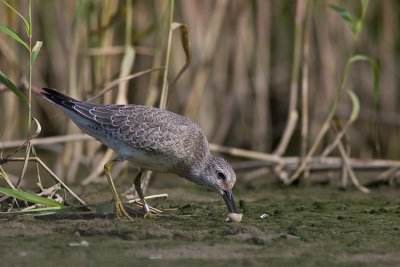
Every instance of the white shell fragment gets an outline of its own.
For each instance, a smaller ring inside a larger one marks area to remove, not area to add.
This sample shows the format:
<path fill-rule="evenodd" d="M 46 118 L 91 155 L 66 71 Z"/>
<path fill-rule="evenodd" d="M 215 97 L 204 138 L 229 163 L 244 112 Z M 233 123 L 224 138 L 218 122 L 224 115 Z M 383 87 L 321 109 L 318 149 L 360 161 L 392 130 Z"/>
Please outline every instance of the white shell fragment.
<path fill-rule="evenodd" d="M 70 242 L 68 245 L 71 247 L 87 247 L 89 246 L 89 242 L 85 240 L 83 240 L 79 242 Z"/>
<path fill-rule="evenodd" d="M 229 213 L 227 216 L 227 217 L 225 221 L 228 222 L 241 222 L 243 215 L 244 214 L 234 213 Z"/>
<path fill-rule="evenodd" d="M 268 214 L 264 213 L 265 214 L 261 214 L 260 217 L 262 219 L 266 219 L 270 216 Z"/>

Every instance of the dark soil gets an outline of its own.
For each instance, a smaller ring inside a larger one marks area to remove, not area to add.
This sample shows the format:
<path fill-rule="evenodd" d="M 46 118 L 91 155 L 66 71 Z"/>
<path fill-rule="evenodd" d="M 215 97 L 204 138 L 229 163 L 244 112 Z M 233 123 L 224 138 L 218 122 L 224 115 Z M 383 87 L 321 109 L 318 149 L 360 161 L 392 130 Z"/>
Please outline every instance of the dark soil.
<path fill-rule="evenodd" d="M 236 198 L 244 214 L 243 221 L 239 223 L 225 223 L 227 211 L 222 200 L 215 194 L 186 183 L 179 188 L 152 188 L 147 194 L 168 193 L 170 197 L 162 204 L 163 214 L 153 219 L 135 218 L 133 223 L 123 220 L 115 220 L 112 215 L 106 216 L 87 216 L 83 214 L 63 214 L 35 217 L 30 215 L 7 217 L 0 220 L 0 266 L 191 266 L 386 266 L 400 266 L 400 191 L 392 189 L 374 189 L 372 193 L 366 194 L 351 190 L 341 191 L 328 187 L 290 188 L 270 187 L 248 190 L 236 190 Z M 92 200 L 96 198 L 96 189 L 82 197 Z M 106 191 L 106 186 L 100 185 Z M 259 218 L 263 213 L 265 218 Z"/>

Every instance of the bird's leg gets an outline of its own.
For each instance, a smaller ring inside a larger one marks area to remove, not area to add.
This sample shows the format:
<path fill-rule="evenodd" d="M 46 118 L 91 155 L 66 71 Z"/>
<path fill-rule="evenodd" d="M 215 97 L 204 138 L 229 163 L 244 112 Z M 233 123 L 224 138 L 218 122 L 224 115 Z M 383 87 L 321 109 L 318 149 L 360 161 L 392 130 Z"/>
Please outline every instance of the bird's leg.
<path fill-rule="evenodd" d="M 144 173 L 144 170 L 140 169 L 138 174 L 137 175 L 134 180 L 134 185 L 137 192 L 143 204 L 143 208 L 145 215 L 144 213 L 144 218 L 151 218 L 152 216 L 151 211 L 150 213 L 150 208 L 146 202 L 143 192 L 141 188 L 141 179 Z"/>
<path fill-rule="evenodd" d="M 124 208 L 121 201 L 117 191 L 115 187 L 110 173 L 113 166 L 119 162 L 121 161 L 121 160 L 117 158 L 109 162 L 104 165 L 104 171 L 110 185 L 113 196 L 115 208 L 115 215 L 118 219 L 123 216 L 124 216 L 131 221 L 133 221 L 133 220 Z"/>

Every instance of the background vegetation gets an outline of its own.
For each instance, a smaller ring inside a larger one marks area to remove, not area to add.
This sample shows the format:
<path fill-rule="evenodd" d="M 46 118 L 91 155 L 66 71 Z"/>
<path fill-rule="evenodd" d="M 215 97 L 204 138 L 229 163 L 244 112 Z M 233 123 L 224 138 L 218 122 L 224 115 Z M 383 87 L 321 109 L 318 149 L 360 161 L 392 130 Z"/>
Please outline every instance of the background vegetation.
<path fill-rule="evenodd" d="M 320 155 L 337 138 L 345 149 L 343 154 L 337 147 L 323 156 L 338 156 L 340 165 L 328 161 L 325 166 L 340 169 L 346 159 L 388 159 L 380 170 L 389 170 L 394 178 L 399 176 L 400 119 L 399 94 L 399 35 L 397 29 L 400 7 L 398 1 L 252 1 L 175 1 L 172 10 L 170 1 L 43 1 L 32 1 L 32 44 L 42 40 L 43 45 L 32 70 L 32 88 L 52 87 L 78 99 L 89 99 L 117 79 L 149 69 L 153 71 L 136 78 L 117 83 L 116 90 L 109 91 L 95 101 L 103 103 L 128 103 L 159 105 L 164 71 L 165 58 L 169 50 L 170 60 L 168 72 L 169 90 L 166 109 L 186 116 L 199 123 L 208 136 L 214 150 L 259 160 L 253 164 L 237 165 L 237 169 L 257 168 L 247 178 L 264 177 L 267 172 L 263 167 L 290 165 L 285 173 L 272 169 L 282 182 L 291 183 L 297 179 L 294 175 L 301 160 L 306 156 Z M 80 183 L 88 183 L 102 175 L 102 163 L 112 156 L 94 141 L 76 141 L 39 147 L 51 152 L 55 172 L 71 184 L 78 177 L 77 172 L 84 167 L 86 179 L 79 178 Z M 26 138 L 26 127 L 29 116 L 27 106 L 4 86 L 0 86 L 0 138 L 4 149 L 13 147 L 11 140 Z M 0 36 L 0 70 L 23 91 L 29 76 L 29 56 L 24 48 L 3 32 Z M 74 139 L 79 130 L 60 112 L 36 95 L 32 100 L 33 115 L 43 125 L 40 137 L 70 134 Z M 26 40 L 22 20 L 2 2 L 0 6 L 0 23 L 15 31 Z M 167 46 L 171 10 L 175 21 L 187 26 L 173 32 L 171 48 Z M 28 13 L 27 1 L 8 2 L 23 15 Z M 190 56 L 190 65 L 173 86 L 173 82 Z M 184 40 L 187 29 L 190 42 L 190 53 L 185 53 L 189 46 Z M 247 151 L 227 150 L 217 145 L 240 148 Z M 353 161 L 349 161 L 351 167 L 357 164 Z M 339 136 L 342 126 L 346 130 Z M 335 122 L 335 127 L 331 128 L 330 122 Z M 362 170 L 372 165 L 370 161 Z"/>

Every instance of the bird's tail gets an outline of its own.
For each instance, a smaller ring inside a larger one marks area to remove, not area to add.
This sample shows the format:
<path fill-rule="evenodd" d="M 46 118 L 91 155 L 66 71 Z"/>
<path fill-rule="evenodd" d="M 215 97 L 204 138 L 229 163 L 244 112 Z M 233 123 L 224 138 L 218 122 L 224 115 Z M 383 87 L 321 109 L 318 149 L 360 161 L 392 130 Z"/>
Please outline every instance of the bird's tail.
<path fill-rule="evenodd" d="M 70 109 L 73 109 L 75 105 L 75 103 L 79 102 L 81 102 L 61 93 L 53 89 L 47 88 L 42 88 L 43 90 L 41 93 L 45 99 L 59 106 Z"/>

